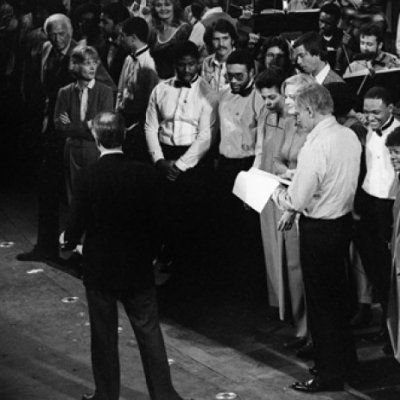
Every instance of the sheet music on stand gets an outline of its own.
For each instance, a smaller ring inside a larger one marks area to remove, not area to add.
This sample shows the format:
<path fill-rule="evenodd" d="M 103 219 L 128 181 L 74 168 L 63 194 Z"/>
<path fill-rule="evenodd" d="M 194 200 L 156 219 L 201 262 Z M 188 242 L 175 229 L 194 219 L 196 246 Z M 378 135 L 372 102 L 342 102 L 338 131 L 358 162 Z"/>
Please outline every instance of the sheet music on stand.
<path fill-rule="evenodd" d="M 351 73 L 345 74 L 342 78 L 357 92 L 357 96 L 360 101 L 360 108 L 363 99 L 367 91 L 374 86 L 381 86 L 387 89 L 391 95 L 394 103 L 398 102 L 400 99 L 400 68 L 394 68 L 390 69 L 384 69 L 375 71 L 371 71 L 367 69 Z"/>
<path fill-rule="evenodd" d="M 292 11 L 288 11 L 281 9 L 265 9 L 255 16 L 255 32 L 260 34 L 263 36 L 276 36 L 284 33 L 296 32 L 303 33 L 311 31 L 319 32 L 319 27 L 318 23 L 319 19 L 319 9 L 309 9 Z"/>
<path fill-rule="evenodd" d="M 290 181 L 281 178 L 277 176 L 255 168 L 252 168 L 248 171 L 242 171 L 237 175 L 232 192 L 239 198 L 260 214 L 271 197 L 276 188 L 281 184 L 286 185 L 290 185 Z"/>

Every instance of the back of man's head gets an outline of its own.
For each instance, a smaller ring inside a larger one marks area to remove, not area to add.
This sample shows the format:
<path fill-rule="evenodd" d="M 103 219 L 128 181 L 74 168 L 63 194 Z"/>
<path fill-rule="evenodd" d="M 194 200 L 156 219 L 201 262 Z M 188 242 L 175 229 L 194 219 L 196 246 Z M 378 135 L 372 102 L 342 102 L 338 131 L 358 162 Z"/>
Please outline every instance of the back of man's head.
<path fill-rule="evenodd" d="M 341 17 L 341 10 L 339 6 L 333 3 L 326 3 L 328 4 L 324 4 L 320 9 L 320 13 L 322 13 L 322 12 L 326 14 L 331 15 L 335 18 L 336 23 L 338 23 Z"/>
<path fill-rule="evenodd" d="M 296 98 L 296 104 L 304 109 L 309 107 L 316 113 L 322 115 L 327 115 L 332 114 L 334 109 L 334 105 L 332 97 L 328 89 L 323 86 L 317 83 L 313 83 L 306 86 L 299 91 Z"/>
<path fill-rule="evenodd" d="M 134 35 L 142 42 L 147 43 L 148 39 L 149 32 L 149 28 L 147 23 L 143 18 L 139 17 L 132 17 L 122 23 L 122 31 L 128 36 Z"/>
<path fill-rule="evenodd" d="M 314 32 L 307 32 L 294 41 L 293 48 L 296 48 L 302 45 L 306 51 L 310 53 L 313 56 L 319 56 L 322 61 L 327 61 L 328 54 L 325 43 L 322 38 L 318 33 Z"/>
<path fill-rule="evenodd" d="M 101 146 L 106 149 L 114 149 L 121 148 L 124 140 L 125 134 L 125 122 L 123 117 L 119 113 L 111 112 L 99 112 L 93 120 L 93 129 L 96 140 L 98 146 Z"/>

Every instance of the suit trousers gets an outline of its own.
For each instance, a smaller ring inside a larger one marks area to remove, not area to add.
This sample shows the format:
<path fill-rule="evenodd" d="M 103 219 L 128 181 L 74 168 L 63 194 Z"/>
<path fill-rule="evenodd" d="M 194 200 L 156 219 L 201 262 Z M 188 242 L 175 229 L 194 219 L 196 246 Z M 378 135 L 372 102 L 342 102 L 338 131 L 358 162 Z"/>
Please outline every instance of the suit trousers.
<path fill-rule="evenodd" d="M 352 222 L 351 215 L 347 215 L 333 220 L 312 219 L 302 216 L 299 223 L 300 235 L 300 253 L 310 330 L 316 353 L 315 360 L 321 379 L 326 381 L 343 383 L 346 375 L 356 365 L 357 357 L 353 338 L 349 323 L 350 315 L 348 308 L 349 294 L 346 272 L 345 259 L 349 246 Z"/>
<path fill-rule="evenodd" d="M 59 247 L 58 236 L 59 238 L 59 210 L 60 204 L 65 195 L 64 175 L 63 166 L 63 144 L 55 143 L 47 143 L 44 147 L 42 163 L 40 169 L 38 204 L 38 224 L 37 247 L 49 256 L 57 256 Z"/>
<path fill-rule="evenodd" d="M 360 198 L 360 203 L 359 208 L 360 218 L 355 236 L 355 242 L 357 247 L 368 278 L 372 284 L 376 292 L 377 298 L 381 305 L 384 313 L 382 322 L 385 318 L 387 306 L 391 272 L 391 261 L 390 244 L 392 233 L 393 217 L 392 212 L 394 200 L 376 198 L 362 191 Z"/>
<path fill-rule="evenodd" d="M 115 295 L 87 288 L 86 292 L 88 304 L 91 330 L 91 346 L 92 366 L 96 390 L 96 400 L 118 400 L 120 389 L 120 372 L 118 346 L 118 305 L 116 301 L 120 300 L 123 305 L 135 334 L 142 360 L 147 385 L 151 400 L 182 400 L 172 385 L 169 367 L 163 338 L 159 323 L 156 298 L 156 293 L 154 288 L 139 290 L 131 296 L 118 299 Z"/>

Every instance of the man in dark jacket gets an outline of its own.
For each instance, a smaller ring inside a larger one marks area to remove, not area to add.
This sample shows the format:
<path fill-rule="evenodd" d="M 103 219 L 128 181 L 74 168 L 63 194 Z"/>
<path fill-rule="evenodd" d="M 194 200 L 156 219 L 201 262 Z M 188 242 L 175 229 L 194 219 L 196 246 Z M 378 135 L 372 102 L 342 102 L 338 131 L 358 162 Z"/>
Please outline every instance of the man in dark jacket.
<path fill-rule="evenodd" d="M 100 159 L 83 172 L 74 194 L 69 222 L 65 235 L 64 248 L 73 249 L 80 241 L 84 233 L 83 257 L 84 261 L 83 276 L 87 297 L 90 318 L 92 362 L 96 390 L 94 395 L 84 395 L 83 399 L 104 400 L 118 400 L 120 385 L 118 353 L 118 315 L 117 300 L 122 302 L 134 330 L 140 351 L 151 400 L 182 400 L 172 385 L 165 347 L 159 324 L 152 263 L 160 244 L 160 227 L 162 219 L 161 197 L 158 188 L 156 174 L 152 167 L 129 160 L 122 154 L 122 144 L 125 132 L 124 120 L 121 116 L 112 112 L 102 112 L 93 119 L 93 133 L 100 152 Z"/>

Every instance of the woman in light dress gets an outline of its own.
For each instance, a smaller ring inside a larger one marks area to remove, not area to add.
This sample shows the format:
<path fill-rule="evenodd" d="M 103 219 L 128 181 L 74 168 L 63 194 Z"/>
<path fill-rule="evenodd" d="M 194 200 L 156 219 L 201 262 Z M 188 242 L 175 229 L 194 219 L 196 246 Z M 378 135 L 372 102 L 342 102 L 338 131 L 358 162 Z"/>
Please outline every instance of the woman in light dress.
<path fill-rule="evenodd" d="M 279 230 L 278 226 L 282 217 L 282 213 L 272 201 L 268 202 L 261 215 L 261 227 L 266 265 L 268 289 L 270 306 L 278 307 L 281 320 L 291 317 L 295 329 L 296 343 L 300 346 L 306 343 L 308 333 L 300 259 L 297 225 L 289 222 L 285 225 L 286 230 Z M 262 156 L 258 168 L 275 174 L 287 179 L 291 179 L 297 166 L 297 156 L 306 139 L 306 134 L 297 130 L 294 114 L 294 100 L 297 92 L 305 85 L 315 81 L 309 76 L 304 74 L 298 74 L 290 77 L 283 82 L 281 92 L 284 97 L 284 109 L 279 123 L 280 129 L 273 128 L 270 121 L 273 116 L 269 111 L 264 114 L 264 123 L 260 122 L 258 148 L 262 147 Z"/>

